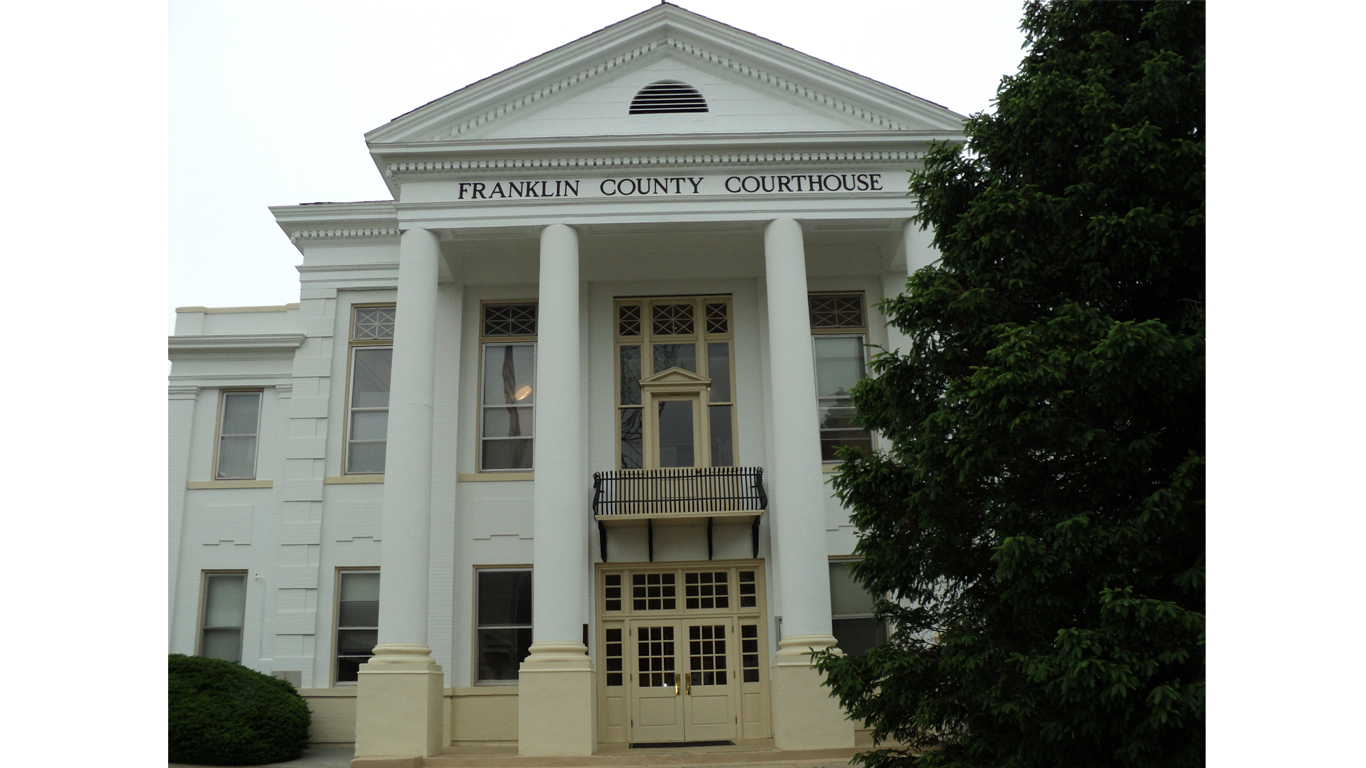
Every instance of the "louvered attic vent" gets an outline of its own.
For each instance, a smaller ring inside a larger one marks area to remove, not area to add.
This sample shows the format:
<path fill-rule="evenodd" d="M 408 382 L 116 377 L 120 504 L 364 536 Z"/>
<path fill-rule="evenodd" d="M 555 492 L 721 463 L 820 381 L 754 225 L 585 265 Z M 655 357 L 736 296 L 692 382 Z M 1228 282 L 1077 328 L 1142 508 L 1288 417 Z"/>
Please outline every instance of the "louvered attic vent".
<path fill-rule="evenodd" d="M 666 80 L 653 83 L 641 89 L 634 97 L 629 110 L 629 114 L 692 113 L 708 113 L 708 107 L 700 92 L 691 86 L 678 81 Z"/>

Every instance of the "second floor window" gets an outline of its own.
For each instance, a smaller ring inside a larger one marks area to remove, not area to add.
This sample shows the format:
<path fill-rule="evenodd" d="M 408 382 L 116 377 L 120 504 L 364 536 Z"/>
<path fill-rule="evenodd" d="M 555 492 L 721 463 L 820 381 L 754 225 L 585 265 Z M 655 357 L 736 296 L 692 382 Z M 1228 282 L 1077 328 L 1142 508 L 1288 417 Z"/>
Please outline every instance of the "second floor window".
<path fill-rule="evenodd" d="M 850 395 L 851 388 L 866 376 L 866 325 L 862 293 L 839 294 L 810 294 L 809 300 L 816 382 L 821 454 L 823 463 L 839 463 L 834 451 L 840 446 L 854 446 L 866 453 L 872 450 L 871 432 L 854 425 L 854 409 Z"/>
<path fill-rule="evenodd" d="M 378 474 L 384 472 L 387 442 L 387 431 L 395 308 L 391 305 L 379 306 L 359 306 L 353 307 L 346 457 L 346 474 Z"/>
<path fill-rule="evenodd" d="M 261 391 L 227 391 L 222 394 L 220 409 L 215 480 L 254 479 L 256 475 L 257 449 L 262 395 Z"/>
<path fill-rule="evenodd" d="M 479 465 L 480 471 L 524 471 L 533 469 L 535 388 L 536 384 L 536 302 L 517 302 L 513 303 L 487 303 L 482 306 L 481 332 L 482 349 L 481 372 L 481 408 Z"/>

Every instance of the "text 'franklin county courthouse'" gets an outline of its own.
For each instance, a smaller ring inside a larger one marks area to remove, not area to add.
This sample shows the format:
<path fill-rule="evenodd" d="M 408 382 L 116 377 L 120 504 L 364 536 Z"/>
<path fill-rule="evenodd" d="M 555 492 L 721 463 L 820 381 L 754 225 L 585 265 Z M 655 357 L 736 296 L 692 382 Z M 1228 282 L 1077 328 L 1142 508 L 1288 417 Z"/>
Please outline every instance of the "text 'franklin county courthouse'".
<path fill-rule="evenodd" d="M 907 348 L 874 304 L 902 290 L 908 273 L 935 258 L 905 190 L 930 141 L 962 141 L 962 115 L 725 24 L 665 3 L 436 100 L 366 134 L 368 149 L 394 200 L 273 207 L 276 222 L 301 253 L 299 302 L 278 307 L 180 308 L 169 349 L 170 652 L 221 657 L 294 682 L 314 710 L 312 740 L 356 743 L 357 755 L 433 755 L 452 745 L 515 745 L 522 755 L 584 755 L 611 744 L 769 739 L 781 750 L 854 746 L 855 730 L 810 665 L 810 648 L 858 652 L 885 640 L 867 595 L 847 574 L 855 533 L 829 485 L 838 445 L 876 449 L 879 438 L 854 426 L 847 390 L 864 375 L 872 347 Z"/>

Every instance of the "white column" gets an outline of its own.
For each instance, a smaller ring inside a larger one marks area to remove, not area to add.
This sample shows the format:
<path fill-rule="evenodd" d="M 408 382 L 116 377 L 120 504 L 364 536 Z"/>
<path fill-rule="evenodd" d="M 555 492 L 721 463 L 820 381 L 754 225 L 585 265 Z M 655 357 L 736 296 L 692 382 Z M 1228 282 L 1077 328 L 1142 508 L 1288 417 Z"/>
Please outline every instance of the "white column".
<path fill-rule="evenodd" d="M 579 279 L 578 237 L 575 230 L 562 224 L 548 226 L 541 232 L 540 280 L 538 323 L 533 509 L 534 558 L 533 587 L 533 643 L 572 641 L 585 654 L 581 639 L 581 583 L 587 568 L 586 547 L 577 546 L 587 537 L 586 490 L 590 484 L 584 473 L 578 446 L 582 444 L 583 424 L 580 376 Z"/>
<path fill-rule="evenodd" d="M 433 232 L 414 228 L 402 234 L 391 377 L 383 505 L 378 643 L 373 658 L 358 671 L 356 755 L 431 756 L 441 749 L 442 674 L 427 645 L 428 580 L 432 462 L 432 422 L 439 243 Z"/>
<path fill-rule="evenodd" d="M 589 482 L 581 460 L 583 421 L 580 377 L 579 256 L 577 231 L 558 223 L 542 229 L 540 257 L 533 506 L 533 645 L 519 672 L 519 755 L 585 755 L 593 753 L 596 739 L 595 700 L 591 665 L 581 638 L 583 581 L 587 574 L 587 490 Z"/>
<path fill-rule="evenodd" d="M 884 297 L 889 298 L 905 293 L 906 279 L 917 270 L 929 265 L 939 258 L 939 252 L 932 247 L 933 232 L 932 228 L 921 232 L 919 224 L 908 221 L 903 228 L 904 275 L 901 271 L 884 273 L 882 277 Z M 898 329 L 888 324 L 887 329 L 889 350 L 909 351 L 911 341 Z"/>
<path fill-rule="evenodd" d="M 909 221 L 904 225 L 903 238 L 906 260 L 906 272 L 908 276 L 919 269 L 929 265 L 940 258 L 940 254 L 932 245 L 935 230 L 931 227 L 921 231 L 920 224 Z"/>
<path fill-rule="evenodd" d="M 803 239 L 800 225 L 792 219 L 773 220 L 765 229 L 765 244 L 770 372 L 774 442 L 770 514 L 776 515 L 775 566 L 782 593 L 782 633 L 772 667 L 772 710 L 775 744 L 781 749 L 804 749 L 854 746 L 854 730 L 810 663 L 808 652 L 836 645 L 832 632 L 828 560 L 825 539 L 825 499 L 829 494 L 822 471 Z"/>

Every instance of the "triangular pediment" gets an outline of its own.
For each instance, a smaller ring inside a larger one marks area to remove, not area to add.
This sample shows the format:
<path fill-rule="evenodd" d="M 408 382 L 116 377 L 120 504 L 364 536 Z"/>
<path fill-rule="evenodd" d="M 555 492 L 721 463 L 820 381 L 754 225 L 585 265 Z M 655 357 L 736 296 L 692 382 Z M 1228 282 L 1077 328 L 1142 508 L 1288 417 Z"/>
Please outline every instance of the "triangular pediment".
<path fill-rule="evenodd" d="M 668 4 L 663 4 L 445 96 L 368 133 L 365 139 L 371 145 L 644 134 L 814 132 L 905 131 L 935 133 L 960 132 L 963 117 L 940 106 L 765 39 Z M 631 100 L 642 87 L 665 79 L 693 85 L 707 102 L 707 113 L 628 115 Z"/>
<path fill-rule="evenodd" d="M 679 385 L 696 385 L 705 387 L 710 385 L 712 379 L 678 367 L 672 367 L 641 380 L 640 383 L 643 388 L 654 386 Z"/>

